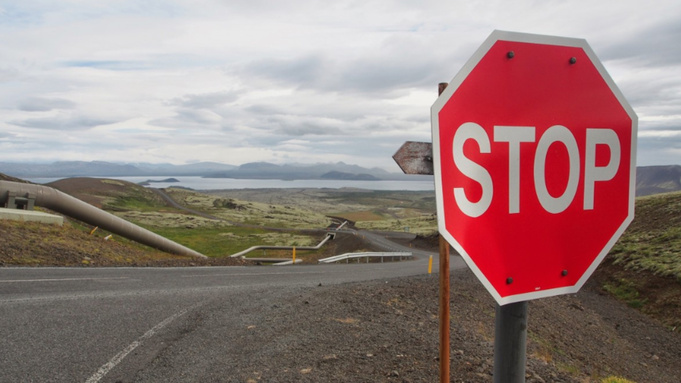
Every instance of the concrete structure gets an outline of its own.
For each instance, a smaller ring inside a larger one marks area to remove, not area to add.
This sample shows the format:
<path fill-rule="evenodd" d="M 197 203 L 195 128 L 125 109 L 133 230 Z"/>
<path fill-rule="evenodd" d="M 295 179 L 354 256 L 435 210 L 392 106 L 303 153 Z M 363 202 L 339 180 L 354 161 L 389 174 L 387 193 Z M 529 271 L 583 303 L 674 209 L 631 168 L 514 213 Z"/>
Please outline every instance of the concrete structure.
<path fill-rule="evenodd" d="M 0 208 L 0 219 L 12 220 L 26 222 L 38 222 L 48 224 L 63 225 L 63 217 L 58 215 L 49 214 L 41 212 L 29 210 L 12 209 L 4 208 Z"/>

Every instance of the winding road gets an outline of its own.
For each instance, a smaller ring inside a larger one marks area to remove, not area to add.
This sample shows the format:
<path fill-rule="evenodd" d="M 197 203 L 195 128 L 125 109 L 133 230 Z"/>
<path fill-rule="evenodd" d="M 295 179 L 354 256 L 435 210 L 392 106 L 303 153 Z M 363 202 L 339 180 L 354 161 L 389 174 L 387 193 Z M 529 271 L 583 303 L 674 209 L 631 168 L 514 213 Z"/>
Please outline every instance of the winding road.
<path fill-rule="evenodd" d="M 230 366 L 211 363 L 209 371 L 205 369 L 206 361 L 239 353 L 246 323 L 257 323 L 263 320 L 262 313 L 277 305 L 282 298 L 322 285 L 331 285 L 427 274 L 429 256 L 433 254 L 437 271 L 437 255 L 426 251 L 408 248 L 390 240 L 410 234 L 402 233 L 381 233 L 350 230 L 384 251 L 412 251 L 416 259 L 412 261 L 360 264 L 342 264 L 275 267 L 115 268 L 0 268 L 0 382 L 104 382 L 157 381 L 172 382 L 205 381 L 206 376 L 230 377 Z M 201 334 L 229 334 L 225 342 L 206 341 Z M 460 257 L 452 257 L 451 269 L 466 267 Z M 170 204 L 176 204 L 170 197 L 160 192 Z M 182 360 L 181 364 L 162 362 L 165 360 Z M 231 381 L 225 377 L 218 381 Z"/>
<path fill-rule="evenodd" d="M 245 328 L 244 323 L 261 321 L 262 312 L 276 304 L 282 297 L 323 285 L 386 279 L 427 273 L 427 253 L 415 251 L 419 256 L 413 261 L 379 263 L 276 267 L 123 268 L 0 268 L 0 382 L 109 382 L 154 381 L 174 382 L 201 381 L 207 372 L 205 368 L 190 368 L 186 366 L 203 366 L 207 357 L 240 352 L 235 348 Z M 360 232 L 388 249 L 401 250 L 406 249 L 376 233 Z M 198 334 L 230 334 L 236 338 L 223 342 L 206 342 Z M 229 375 L 229 365 L 210 365 L 211 373 Z M 159 363 L 160 357 L 183 359 L 182 367 Z M 452 268 L 465 267 L 459 257 L 452 257 Z M 203 321 L 203 317 L 224 318 L 217 321 Z M 219 344 L 219 350 L 209 345 Z"/>

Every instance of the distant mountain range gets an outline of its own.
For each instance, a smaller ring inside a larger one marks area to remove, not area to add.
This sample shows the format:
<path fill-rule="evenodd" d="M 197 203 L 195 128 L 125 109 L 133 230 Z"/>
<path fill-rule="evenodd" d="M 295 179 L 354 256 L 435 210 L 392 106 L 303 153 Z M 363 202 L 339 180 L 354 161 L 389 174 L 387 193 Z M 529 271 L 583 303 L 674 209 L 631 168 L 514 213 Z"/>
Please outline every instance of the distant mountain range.
<path fill-rule="evenodd" d="M 71 161 L 48 164 L 14 163 L 0 162 L 0 173 L 19 178 L 30 178 L 53 177 L 58 178 L 83 177 L 170 176 L 199 176 L 207 178 L 268 179 L 294 180 L 309 179 L 354 180 L 411 180 L 426 179 L 431 176 L 417 176 L 391 173 L 379 168 L 366 168 L 341 162 L 324 164 L 288 164 L 280 165 L 264 162 L 249 163 L 238 166 L 209 162 L 205 162 L 187 165 L 157 164 L 121 164 L 97 161 L 89 162 Z M 646 166 L 637 168 L 636 193 L 641 196 L 681 190 L 681 165 L 669 165 L 667 166 Z"/>
<path fill-rule="evenodd" d="M 366 168 L 341 162 L 324 164 L 290 164 L 280 165 L 264 162 L 247 163 L 239 166 L 210 162 L 204 162 L 187 165 L 157 164 L 140 163 L 134 164 L 125 164 L 97 161 L 88 162 L 80 161 L 67 161 L 47 164 L 18 163 L 0 162 L 0 172 L 12 176 L 22 178 L 31 178 L 54 177 L 58 178 L 77 177 L 115 177 L 138 176 L 199 176 L 207 178 L 268 179 L 280 179 L 284 180 L 305 179 L 366 180 L 406 180 L 423 179 L 424 176 L 410 176 L 398 173 L 391 173 L 379 168 Z"/>
<path fill-rule="evenodd" d="M 74 177 L 139 176 L 151 175 L 155 176 L 180 175 L 203 175 L 207 173 L 235 169 L 236 166 L 210 162 L 205 162 L 187 165 L 157 164 L 140 163 L 136 164 L 125 164 L 97 161 L 86 162 L 82 161 L 63 161 L 46 164 L 0 162 L 0 172 L 17 177 Z"/>
<path fill-rule="evenodd" d="M 212 178 L 260 179 L 277 179 L 288 180 L 311 179 L 359 180 L 384 180 L 407 179 L 404 174 L 390 173 L 382 169 L 376 168 L 368 169 L 355 165 L 351 165 L 341 162 L 330 164 L 288 164 L 280 165 L 264 162 L 256 162 L 242 165 L 234 169 L 207 173 L 203 177 Z"/>

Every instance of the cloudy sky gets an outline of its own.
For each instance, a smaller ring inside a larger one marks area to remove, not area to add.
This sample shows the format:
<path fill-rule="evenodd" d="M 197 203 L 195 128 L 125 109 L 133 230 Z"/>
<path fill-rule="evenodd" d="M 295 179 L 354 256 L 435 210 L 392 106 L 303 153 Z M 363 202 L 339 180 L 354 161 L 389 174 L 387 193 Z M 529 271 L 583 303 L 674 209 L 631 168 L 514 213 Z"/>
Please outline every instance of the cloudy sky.
<path fill-rule="evenodd" d="M 104 160 L 117 162 L 186 163 L 213 161 L 237 165 L 255 161 L 286 163 L 343 162 L 400 171 L 390 157 L 405 140 L 431 141 L 430 107 L 437 96 L 437 83 L 451 80 L 464 63 L 494 29 L 584 38 L 588 41 L 639 116 L 639 165 L 681 164 L 681 3 L 677 0 L 562 1 L 440 0 L 69 0 L 0 0 L 0 161 Z"/>

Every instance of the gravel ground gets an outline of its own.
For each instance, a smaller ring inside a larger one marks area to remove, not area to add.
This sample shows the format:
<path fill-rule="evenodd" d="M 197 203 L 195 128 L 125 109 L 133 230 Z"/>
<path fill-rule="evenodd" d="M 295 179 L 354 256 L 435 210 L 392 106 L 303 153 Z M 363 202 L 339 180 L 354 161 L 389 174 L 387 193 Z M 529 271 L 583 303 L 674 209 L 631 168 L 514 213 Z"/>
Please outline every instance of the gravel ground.
<path fill-rule="evenodd" d="M 438 275 L 335 286 L 321 286 L 289 292 L 274 304 L 269 298 L 263 301 L 252 324 L 245 323 L 228 337 L 240 343 L 241 352 L 229 359 L 235 374 L 229 382 L 433 382 L 438 380 Z M 638 382 L 679 383 L 681 375 L 681 338 L 651 319 L 601 293 L 593 286 L 587 286 L 579 294 L 530 301 L 528 319 L 527 382 L 599 382 L 603 377 L 618 376 Z M 470 271 L 457 271 L 451 275 L 451 382 L 491 382 L 493 365 L 494 302 Z"/>

